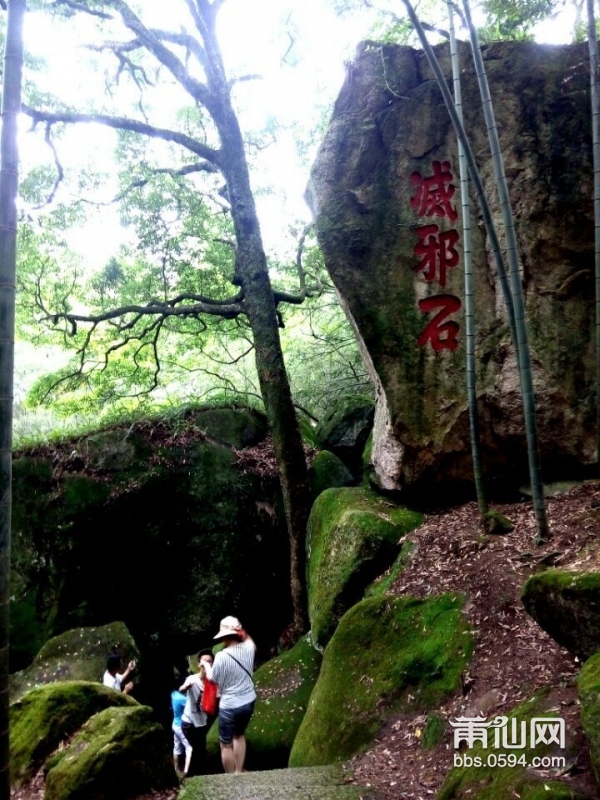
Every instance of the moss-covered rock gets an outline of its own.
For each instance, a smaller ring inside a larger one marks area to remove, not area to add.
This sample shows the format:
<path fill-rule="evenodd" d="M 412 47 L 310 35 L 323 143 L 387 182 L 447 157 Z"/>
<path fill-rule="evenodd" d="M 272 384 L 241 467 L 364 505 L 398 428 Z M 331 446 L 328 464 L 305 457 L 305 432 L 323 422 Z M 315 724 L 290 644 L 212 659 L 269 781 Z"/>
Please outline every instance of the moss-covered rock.
<path fill-rule="evenodd" d="M 329 451 L 324 450 L 317 454 L 309 467 L 309 477 L 312 497 L 316 499 L 325 489 L 349 486 L 356 482 L 355 481 L 352 474 L 341 460 L 334 454 Z"/>
<path fill-rule="evenodd" d="M 292 746 L 306 710 L 310 696 L 317 679 L 322 659 L 321 654 L 312 647 L 309 637 L 305 636 L 291 649 L 270 660 L 258 668 L 254 676 L 257 695 L 255 710 L 247 731 L 248 749 L 246 763 L 250 770 L 276 769 L 287 765 Z M 218 737 L 218 725 L 214 724 L 206 740 L 211 771 L 220 771 L 220 751 Z"/>
<path fill-rule="evenodd" d="M 347 758 L 369 744 L 390 715 L 409 709 L 423 711 L 434 708 L 460 685 L 460 678 L 472 650 L 472 638 L 462 613 L 464 598 L 454 595 L 443 595 L 427 599 L 377 597 L 363 600 L 344 615 L 325 651 L 322 668 L 290 755 L 290 766 L 323 765 Z"/>
<path fill-rule="evenodd" d="M 14 501 L 11 585 L 11 624 L 17 649 L 11 650 L 11 672 L 27 667 L 45 640 L 66 630 L 123 619 L 139 641 L 152 642 L 153 656 L 150 670 L 167 651 L 191 652 L 201 647 L 204 631 L 216 629 L 224 607 L 244 609 L 244 621 L 258 640 L 274 643 L 290 617 L 288 551 L 277 476 L 259 474 L 226 439 L 240 445 L 254 443 L 266 430 L 263 416 L 244 409 L 195 409 L 168 424 L 155 420 L 95 433 L 56 451 L 48 447 L 24 453 L 14 461 Z M 16 623 L 28 626 L 27 635 L 20 638 Z M 112 472 L 111 452 L 122 468 Z M 144 570 L 136 568 L 143 556 Z"/>
<path fill-rule="evenodd" d="M 331 637 L 339 620 L 346 611 L 363 597 L 366 587 L 393 563 L 400 550 L 398 542 L 402 535 L 420 524 L 422 516 L 403 507 L 395 506 L 364 487 L 328 489 L 317 498 L 310 515 L 307 532 L 309 613 L 313 641 L 317 647 L 324 647 Z"/>
<path fill-rule="evenodd" d="M 113 645 L 117 645 L 125 665 L 132 659 L 138 660 L 138 670 L 136 674 L 139 678 L 140 656 L 136 643 L 123 622 L 115 622 L 104 626 L 73 629 L 51 639 L 42 647 L 30 667 L 16 673 L 10 677 L 10 686 L 11 700 L 16 700 L 25 692 L 39 685 L 62 681 L 101 681 L 106 667 L 106 659 Z"/>
<path fill-rule="evenodd" d="M 515 797 L 527 800 L 587 800 L 584 796 L 565 784 L 553 779 L 552 769 L 541 765 L 541 774 L 528 767 L 534 758 L 547 758 L 550 767 L 553 758 L 566 760 L 562 764 L 572 760 L 576 754 L 576 748 L 567 730 L 566 749 L 562 750 L 555 742 L 540 742 L 531 748 L 530 723 L 532 718 L 557 717 L 555 699 L 547 692 L 543 692 L 516 707 L 508 715 L 508 744 L 513 743 L 511 721 L 515 720 L 517 736 L 516 743 L 527 743 L 523 749 L 507 748 L 500 735 L 497 748 L 495 744 L 495 733 L 488 732 L 487 748 L 483 747 L 481 742 L 476 742 L 473 747 L 464 751 L 456 751 L 457 756 L 471 758 L 467 766 L 454 766 L 449 773 L 435 800 L 504 800 Z M 495 758 L 488 767 L 488 758 Z M 559 768 L 555 768 L 554 774 L 559 772 Z M 475 758 L 480 760 L 479 767 Z M 521 729 L 522 722 L 526 726 Z"/>
<path fill-rule="evenodd" d="M 18 784 L 33 777 L 53 751 L 72 736 L 91 716 L 109 707 L 135 707 L 139 705 L 133 698 L 97 683 L 76 681 L 50 684 L 31 690 L 10 706 L 10 735 L 11 781 Z"/>
<path fill-rule="evenodd" d="M 171 738 L 161 725 L 157 723 L 150 707 L 139 706 L 108 708 L 94 715 L 69 741 L 66 747 L 59 749 L 46 763 L 45 800 L 111 800 L 119 800 L 153 790 L 167 789 L 177 785 L 178 780 L 173 767 Z"/>
<path fill-rule="evenodd" d="M 228 775 L 212 775 L 193 778 L 187 781 L 179 796 L 179 800 L 362 800 L 376 800 L 380 796 L 371 789 L 367 791 L 365 787 L 348 784 L 349 777 L 338 764 L 325 767 L 269 770 L 258 772 L 250 772 L 235 776 L 234 780 Z"/>
<path fill-rule="evenodd" d="M 578 691 L 581 707 L 581 723 L 589 744 L 590 756 L 596 779 L 600 782 L 600 653 L 593 656 L 583 665 L 578 682 Z"/>
<path fill-rule="evenodd" d="M 340 458 L 349 468 L 353 474 L 359 475 L 362 470 L 362 457 L 366 442 L 373 428 L 374 410 L 374 400 L 370 397 L 355 395 L 342 397 L 318 425 L 315 434 L 321 448 L 332 452 Z"/>
<path fill-rule="evenodd" d="M 237 407 L 208 407 L 194 410 L 194 417 L 199 428 L 210 436 L 217 439 L 238 449 L 254 446 L 267 437 L 268 425 L 265 414 L 253 409 Z"/>
<path fill-rule="evenodd" d="M 544 630 L 561 645 L 582 659 L 586 659 L 600 650 L 600 573 L 571 572 L 555 569 L 550 569 L 534 575 L 526 582 L 522 594 L 522 601 L 527 611 Z"/>

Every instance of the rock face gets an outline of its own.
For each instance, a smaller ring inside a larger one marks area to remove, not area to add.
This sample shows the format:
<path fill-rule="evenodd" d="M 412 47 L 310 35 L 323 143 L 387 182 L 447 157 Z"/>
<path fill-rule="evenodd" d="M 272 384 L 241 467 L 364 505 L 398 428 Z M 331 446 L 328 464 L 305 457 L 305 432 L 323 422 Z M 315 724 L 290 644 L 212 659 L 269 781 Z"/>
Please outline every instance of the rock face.
<path fill-rule="evenodd" d="M 428 599 L 381 597 L 364 600 L 352 607 L 342 618 L 325 651 L 321 670 L 291 752 L 289 765 L 293 767 L 329 764 L 350 757 L 370 742 L 387 719 L 415 707 L 423 711 L 433 708 L 460 686 L 460 677 L 471 655 L 472 641 L 462 610 L 464 598 L 452 595 L 440 595 Z"/>
<path fill-rule="evenodd" d="M 315 212 L 317 232 L 332 279 L 361 344 L 363 355 L 378 390 L 372 456 L 373 480 L 388 490 L 472 479 L 466 390 L 463 255 L 455 136 L 438 87 L 422 52 L 410 48 L 365 42 L 350 66 L 311 176 L 310 197 Z M 530 43 L 499 43 L 483 49 L 517 227 L 545 478 L 581 474 L 596 458 L 593 434 L 594 356 L 592 179 L 587 55 L 584 46 L 543 46 Z M 484 465 L 489 479 L 517 483 L 528 476 L 518 375 L 501 289 L 476 200 L 472 197 L 476 376 Z M 465 123 L 498 230 L 504 238 L 476 80 L 466 47 L 460 48 Z M 451 76 L 447 46 L 436 49 L 445 75 Z"/>
<path fill-rule="evenodd" d="M 369 584 L 395 562 L 402 546 L 399 541 L 403 535 L 417 527 L 422 522 L 422 515 L 400 506 L 395 506 L 363 487 L 329 489 L 320 494 L 313 506 L 309 519 L 307 534 L 308 558 L 308 602 L 312 642 L 321 650 L 331 638 L 340 619 L 349 608 L 362 599 Z"/>
<path fill-rule="evenodd" d="M 123 619 L 145 657 L 148 670 L 162 668 L 161 659 L 166 652 L 184 654 L 196 651 L 217 631 L 219 619 L 230 609 L 243 608 L 243 620 L 259 642 L 274 642 L 289 620 L 289 563 L 287 539 L 276 476 L 258 474 L 242 446 L 258 442 L 266 434 L 265 418 L 243 409 L 213 410 L 207 415 L 183 416 L 168 427 L 156 420 L 96 433 L 59 450 L 48 447 L 19 454 L 13 463 L 14 495 L 11 625 L 12 671 L 25 667 L 50 637 L 74 628 L 102 625 Z"/>
<path fill-rule="evenodd" d="M 522 600 L 526 610 L 545 631 L 562 646 L 583 660 L 588 658 L 600 650 L 600 572 L 574 572 L 557 569 L 550 569 L 541 573 L 533 575 L 526 583 L 523 589 Z"/>
<path fill-rule="evenodd" d="M 137 662 L 135 682 L 139 684 L 141 666 L 139 649 L 123 622 L 115 622 L 103 626 L 73 629 L 49 640 L 42 648 L 29 667 L 10 676 L 10 691 L 11 701 L 15 701 L 25 692 L 37 686 L 49 683 L 69 681 L 101 681 L 106 667 L 107 657 L 113 645 L 118 644 L 118 651 L 122 658 L 123 667 L 134 658 Z"/>

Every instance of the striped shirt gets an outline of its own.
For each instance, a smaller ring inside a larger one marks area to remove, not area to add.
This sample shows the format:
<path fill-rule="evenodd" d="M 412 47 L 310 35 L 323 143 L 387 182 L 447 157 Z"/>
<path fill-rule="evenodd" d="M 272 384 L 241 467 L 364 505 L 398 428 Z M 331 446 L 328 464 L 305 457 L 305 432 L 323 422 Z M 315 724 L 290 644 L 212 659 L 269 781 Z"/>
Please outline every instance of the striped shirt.
<path fill-rule="evenodd" d="M 213 680 L 218 684 L 220 692 L 220 708 L 233 709 L 248 704 L 256 699 L 256 694 L 251 676 L 254 668 L 255 646 L 251 640 L 248 640 L 225 648 L 216 654 L 213 666 Z"/>

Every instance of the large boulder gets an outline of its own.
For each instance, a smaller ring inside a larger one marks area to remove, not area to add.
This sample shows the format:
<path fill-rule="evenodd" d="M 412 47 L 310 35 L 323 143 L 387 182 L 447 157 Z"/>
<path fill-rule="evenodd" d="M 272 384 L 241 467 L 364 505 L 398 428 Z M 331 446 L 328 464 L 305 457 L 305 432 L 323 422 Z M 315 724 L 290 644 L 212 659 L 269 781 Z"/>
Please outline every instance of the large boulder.
<path fill-rule="evenodd" d="M 318 496 L 310 514 L 307 533 L 309 614 L 313 643 L 320 648 L 324 647 L 331 637 L 340 618 L 350 607 L 363 598 L 366 587 L 394 562 L 402 546 L 399 542 L 403 535 L 421 524 L 422 515 L 392 503 L 363 487 L 328 489 Z"/>
<path fill-rule="evenodd" d="M 23 693 L 37 686 L 49 683 L 69 681 L 101 681 L 106 667 L 106 660 L 112 649 L 116 644 L 124 665 L 134 658 L 138 663 L 137 678 L 140 674 L 140 654 L 135 642 L 124 623 L 114 622 L 104 626 L 73 629 L 50 639 L 42 648 L 29 667 L 10 676 L 10 689 L 11 701 L 18 699 Z"/>
<path fill-rule="evenodd" d="M 358 395 L 341 398 L 318 425 L 315 431 L 315 436 L 321 447 L 332 452 L 340 458 L 354 474 L 360 474 L 362 470 L 362 457 L 365 446 L 373 427 L 373 423 L 375 406 L 372 398 Z"/>
<path fill-rule="evenodd" d="M 321 671 L 293 746 L 289 763 L 291 767 L 329 764 L 349 757 L 368 745 L 389 717 L 407 710 L 423 712 L 434 708 L 460 686 L 460 679 L 472 651 L 472 639 L 462 610 L 465 598 L 453 595 L 442 595 L 426 599 L 379 597 L 363 600 L 344 615 L 325 651 Z"/>
<path fill-rule="evenodd" d="M 10 750 L 11 782 L 16 785 L 33 778 L 49 756 L 60 746 L 65 744 L 88 719 L 99 712 L 112 707 L 135 707 L 139 705 L 133 698 L 97 683 L 75 681 L 50 684 L 33 689 L 10 705 Z"/>
<path fill-rule="evenodd" d="M 456 138 L 440 93 L 423 52 L 407 47 L 364 42 L 350 64 L 324 140 L 311 173 L 310 196 L 326 265 L 357 336 L 377 391 L 372 458 L 374 480 L 385 490 L 438 486 L 441 479 L 473 485 L 466 386 L 464 324 L 458 307 L 464 305 L 458 193 Z M 582 475 L 595 460 L 592 165 L 589 114 L 589 75 L 585 45 L 553 46 L 507 41 L 483 48 L 500 138 L 517 227 L 545 478 Z M 518 487 L 529 476 L 517 364 L 498 276 L 482 223 L 473 224 L 476 379 L 483 461 L 489 480 Z M 501 217 L 476 78 L 467 45 L 459 46 L 465 123 L 497 226 Z M 448 45 L 436 48 L 444 74 L 451 80 Z M 473 220 L 480 220 L 480 210 L 474 206 Z"/>
<path fill-rule="evenodd" d="M 355 482 L 353 475 L 343 462 L 334 454 L 327 450 L 323 450 L 317 454 L 309 466 L 309 478 L 312 496 L 314 500 L 325 490 L 331 488 L 336 488 L 353 485 Z"/>
<path fill-rule="evenodd" d="M 202 645 L 205 632 L 216 630 L 224 608 L 244 608 L 244 622 L 260 642 L 274 643 L 290 616 L 289 557 L 277 477 L 254 469 L 254 462 L 239 445 L 255 442 L 266 430 L 263 418 L 248 410 L 210 410 L 182 415 L 170 423 L 153 419 L 96 433 L 59 447 L 41 447 L 20 453 L 13 463 L 14 497 L 11 609 L 15 646 L 11 653 L 11 671 L 25 667 L 49 638 L 71 628 L 102 625 L 122 618 L 143 651 L 152 648 L 148 669 L 159 663 L 163 652 L 194 652 Z"/>
<path fill-rule="evenodd" d="M 522 594 L 522 601 L 527 611 L 535 620 L 553 639 L 583 660 L 600 651 L 600 572 L 578 572 L 556 569 L 550 569 L 533 575 L 524 586 Z"/>
<path fill-rule="evenodd" d="M 96 714 L 59 750 L 45 764 L 45 800 L 124 800 L 152 790 L 162 790 L 175 787 L 179 783 L 172 761 L 172 738 L 156 720 L 151 709 L 146 706 L 108 708 Z"/>
<path fill-rule="evenodd" d="M 318 677 L 322 659 L 321 654 L 312 647 L 309 636 L 305 636 L 290 649 L 271 659 L 257 669 L 254 676 L 258 702 L 246 733 L 248 747 L 246 765 L 251 770 L 270 770 L 285 767 L 296 735 L 306 711 L 311 693 Z M 210 770 L 218 773 L 221 768 L 217 723 L 211 729 L 206 740 Z"/>

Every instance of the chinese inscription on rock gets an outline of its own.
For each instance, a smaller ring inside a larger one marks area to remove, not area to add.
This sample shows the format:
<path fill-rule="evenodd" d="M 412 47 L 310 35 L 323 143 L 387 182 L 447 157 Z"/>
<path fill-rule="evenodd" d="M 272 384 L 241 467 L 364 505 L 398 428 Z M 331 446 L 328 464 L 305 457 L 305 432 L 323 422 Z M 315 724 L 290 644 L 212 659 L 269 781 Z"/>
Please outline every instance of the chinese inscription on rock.
<path fill-rule="evenodd" d="M 459 263 L 459 254 L 456 248 L 460 236 L 456 229 L 442 230 L 435 222 L 415 228 L 418 239 L 413 251 L 418 259 L 413 268 L 416 272 L 421 272 L 424 280 L 445 287 L 448 271 Z M 416 190 L 409 203 L 418 217 L 440 218 L 455 222 L 459 216 L 452 201 L 455 191 L 450 162 L 433 160 L 432 165 L 432 175 L 425 176 L 416 171 L 409 176 Z M 418 346 L 424 346 L 429 342 L 435 352 L 445 349 L 456 350 L 458 343 L 459 323 L 449 317 L 461 308 L 461 300 L 453 294 L 440 293 L 420 300 L 417 305 L 424 314 L 433 314 L 417 340 Z"/>

